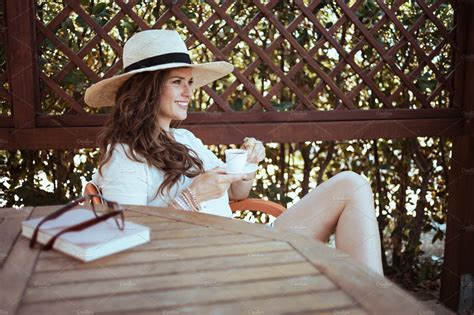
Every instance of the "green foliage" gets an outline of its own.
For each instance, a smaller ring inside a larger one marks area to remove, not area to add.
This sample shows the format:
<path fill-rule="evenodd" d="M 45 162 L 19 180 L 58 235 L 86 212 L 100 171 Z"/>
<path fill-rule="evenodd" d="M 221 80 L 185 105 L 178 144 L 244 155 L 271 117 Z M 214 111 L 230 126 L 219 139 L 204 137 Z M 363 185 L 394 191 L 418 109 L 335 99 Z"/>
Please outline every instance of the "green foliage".
<path fill-rule="evenodd" d="M 0 166 L 0 172 L 2 176 L 0 180 L 0 207 L 15 207 L 63 204 L 70 200 L 82 195 L 82 188 L 84 183 L 90 180 L 98 161 L 98 151 L 89 149 L 67 150 L 24 150 L 2 151 L 0 155 L 2 162 Z"/>

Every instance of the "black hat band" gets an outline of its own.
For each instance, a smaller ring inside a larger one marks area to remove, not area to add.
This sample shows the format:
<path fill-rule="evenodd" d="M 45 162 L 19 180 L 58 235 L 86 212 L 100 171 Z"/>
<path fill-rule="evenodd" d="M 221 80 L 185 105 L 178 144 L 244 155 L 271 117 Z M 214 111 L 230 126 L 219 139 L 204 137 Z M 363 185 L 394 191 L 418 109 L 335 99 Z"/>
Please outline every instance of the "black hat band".
<path fill-rule="evenodd" d="M 128 66 L 124 69 L 124 73 L 139 69 L 151 67 L 165 64 L 174 63 L 183 63 L 192 64 L 191 60 L 188 54 L 184 53 L 169 53 L 144 59 L 134 63 Z"/>

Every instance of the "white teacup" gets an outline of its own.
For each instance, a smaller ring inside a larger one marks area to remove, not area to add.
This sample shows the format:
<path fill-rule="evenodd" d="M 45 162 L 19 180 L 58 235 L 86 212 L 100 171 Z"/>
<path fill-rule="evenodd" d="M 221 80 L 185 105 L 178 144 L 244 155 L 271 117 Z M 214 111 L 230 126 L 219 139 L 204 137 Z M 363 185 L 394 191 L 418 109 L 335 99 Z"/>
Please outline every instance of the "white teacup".
<path fill-rule="evenodd" d="M 240 149 L 228 149 L 225 151 L 226 161 L 226 171 L 229 173 L 238 173 L 242 171 L 243 171 L 247 162 L 247 157 L 248 153 L 246 150 Z"/>

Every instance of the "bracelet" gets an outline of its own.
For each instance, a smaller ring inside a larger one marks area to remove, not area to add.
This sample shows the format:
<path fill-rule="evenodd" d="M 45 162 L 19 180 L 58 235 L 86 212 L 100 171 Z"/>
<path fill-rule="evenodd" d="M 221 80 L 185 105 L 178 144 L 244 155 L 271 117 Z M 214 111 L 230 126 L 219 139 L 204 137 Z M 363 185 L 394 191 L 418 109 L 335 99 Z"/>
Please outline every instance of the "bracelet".
<path fill-rule="evenodd" d="M 199 209 L 194 203 L 192 198 L 189 193 L 185 188 L 180 194 L 180 198 L 184 201 L 187 207 L 187 209 L 198 213 Z"/>
<path fill-rule="evenodd" d="M 194 193 L 190 188 L 186 188 L 173 200 L 171 202 L 171 206 L 176 209 L 182 209 L 190 211 L 198 212 L 202 210 L 201 209 L 196 197 Z"/>
<path fill-rule="evenodd" d="M 177 201 L 181 208 L 187 210 L 192 210 L 189 206 L 185 199 L 181 198 L 183 197 L 178 197 L 176 201 Z"/>
<path fill-rule="evenodd" d="M 183 198 L 182 196 L 178 196 L 173 200 L 171 202 L 171 206 L 176 209 L 181 209 L 189 211 L 192 210 L 187 203 Z"/>
<path fill-rule="evenodd" d="M 183 199 L 187 206 L 189 210 L 196 212 L 197 211 L 194 206 L 191 199 L 188 195 L 188 193 L 184 190 L 180 193 L 180 197 Z"/>
<path fill-rule="evenodd" d="M 193 210 L 198 212 L 202 210 L 201 209 L 195 194 L 188 186 L 183 192 L 190 202 L 190 204 L 193 209 Z"/>

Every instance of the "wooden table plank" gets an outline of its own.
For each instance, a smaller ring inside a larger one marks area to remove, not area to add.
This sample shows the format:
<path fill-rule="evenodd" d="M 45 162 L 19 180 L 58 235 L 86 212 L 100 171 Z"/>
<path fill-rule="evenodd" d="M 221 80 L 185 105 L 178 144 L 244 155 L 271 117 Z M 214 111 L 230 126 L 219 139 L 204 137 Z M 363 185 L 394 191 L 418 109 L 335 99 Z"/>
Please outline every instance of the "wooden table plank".
<path fill-rule="evenodd" d="M 39 252 L 39 249 L 30 249 L 28 240 L 22 237 L 19 237 L 13 246 L 0 271 L 0 295 L 0 310 L 9 314 L 14 314 L 22 300 L 24 291 L 26 287 Z M 37 208 L 25 210 L 25 214 L 29 211 L 29 217 L 33 218 L 43 216 L 57 207 L 35 207 Z M 23 215 L 23 214 L 18 217 L 28 217 L 28 215 Z"/>
<path fill-rule="evenodd" d="M 0 269 L 3 265 L 3 264 L 11 250 L 14 243 L 21 231 L 21 222 L 27 219 L 30 215 L 34 207 L 24 207 L 26 208 L 16 209 L 10 208 L 0 209 L 0 229 L 1 233 L 0 244 Z"/>
<path fill-rule="evenodd" d="M 256 299 L 271 297 L 277 301 L 280 296 L 312 292 L 321 309 L 346 307 L 354 305 L 355 301 L 342 291 L 335 291 L 329 296 L 326 291 L 314 290 L 321 281 L 321 276 L 304 276 L 285 279 L 266 280 L 251 282 L 244 282 L 222 285 L 218 283 L 216 286 L 209 285 L 177 290 L 145 292 L 139 290 L 125 294 L 118 294 L 82 299 L 68 299 L 60 297 L 55 301 L 50 301 L 43 303 L 23 303 L 20 309 L 20 314 L 42 313 L 73 312 L 80 310 L 89 310 L 93 312 L 133 311 L 143 309 L 153 309 L 157 311 L 177 306 L 210 304 L 226 302 L 234 302 L 251 298 Z M 295 285 L 295 283 L 302 283 L 305 285 Z M 324 298 L 317 299 L 322 294 Z"/>
<path fill-rule="evenodd" d="M 61 284 L 56 284 L 54 277 L 50 282 L 32 282 L 27 290 L 25 296 L 24 303 L 32 303 L 50 301 L 54 301 L 59 294 L 62 297 L 70 300 L 78 298 L 88 298 L 102 296 L 107 296 L 113 294 L 125 294 L 130 292 L 139 291 L 143 292 L 152 291 L 167 291 L 185 288 L 190 288 L 198 286 L 209 286 L 226 285 L 231 283 L 295 277 L 296 276 L 315 276 L 320 273 L 313 265 L 307 262 L 301 262 L 271 266 L 241 268 L 240 267 L 217 271 L 213 270 L 200 272 L 190 272 L 161 276 L 155 276 L 145 275 L 138 277 L 133 277 L 117 279 L 83 282 L 77 283 L 73 281 Z M 323 290 L 336 289 L 335 285 L 325 277 L 321 276 L 317 286 L 317 290 Z"/>
<path fill-rule="evenodd" d="M 135 223 L 143 224 L 145 221 L 147 226 L 148 226 L 154 230 L 159 231 L 177 230 L 194 229 L 201 229 L 206 228 L 199 225 L 192 224 L 185 222 L 167 222 L 162 221 L 161 222 L 161 218 L 157 218 L 155 219 L 160 219 L 160 221 L 156 222 L 146 222 L 146 221 L 146 219 L 142 220 L 137 220 L 138 222 Z M 136 221 L 134 219 L 133 222 L 135 222 Z M 140 221 L 142 221 L 142 223 L 140 223 Z"/>
<path fill-rule="evenodd" d="M 208 257 L 220 257 L 228 255 L 233 256 L 287 250 L 292 249 L 287 243 L 274 241 L 266 241 L 262 242 L 254 243 L 244 245 L 236 244 L 221 246 L 215 246 L 203 248 L 198 251 L 192 248 L 172 249 L 165 249 L 158 251 L 154 250 L 148 251 L 138 251 L 130 250 L 97 260 L 96 263 L 112 266 L 118 265 L 150 262 L 171 261 L 169 260 L 178 261 Z M 61 270 L 71 264 L 75 265 L 75 268 L 80 269 L 94 268 L 94 264 L 85 264 L 64 255 L 57 258 L 47 258 L 39 260 L 36 266 L 36 271 L 44 271 Z"/>
<path fill-rule="evenodd" d="M 252 236 L 253 235 L 237 234 L 224 231 L 225 234 L 214 235 L 197 237 L 190 240 L 186 238 L 170 239 L 162 240 L 161 238 L 142 245 L 136 248 L 137 251 L 142 251 L 178 248 L 193 248 L 198 249 L 201 247 L 205 247 L 229 244 L 239 244 L 244 245 L 250 243 L 255 243 L 265 241 L 264 238 Z M 42 252 L 42 257 L 63 257 L 63 254 L 55 251 Z"/>
<path fill-rule="evenodd" d="M 77 282 L 112 279 L 127 279 L 128 277 L 166 275 L 190 272 L 201 272 L 227 270 L 233 268 L 239 268 L 243 270 L 247 268 L 262 266 L 274 266 L 280 264 L 294 263 L 307 261 L 302 255 L 294 255 L 292 251 L 279 251 L 277 252 L 270 252 L 262 254 L 242 255 L 219 257 L 212 257 L 189 260 L 182 262 L 170 261 L 156 262 L 128 265 L 130 264 L 112 266 L 101 264 L 94 264 L 95 268 L 81 269 L 73 268 L 74 264 L 60 271 L 42 272 L 35 272 L 32 278 L 33 282 L 47 283 L 53 281 L 57 283 L 71 282 L 72 281 Z"/>
<path fill-rule="evenodd" d="M 129 206 L 129 208 L 135 212 L 157 216 L 162 218 L 191 223 L 196 225 L 203 226 L 213 229 L 219 230 L 230 231 L 235 233 L 259 236 L 272 239 L 286 241 L 285 237 L 270 226 L 259 224 L 251 223 L 240 220 L 212 215 L 204 213 L 200 213 L 187 211 L 182 211 L 169 208 L 160 208 L 160 211 L 153 207 L 137 206 Z"/>
<path fill-rule="evenodd" d="M 28 218 L 31 214 L 34 207 L 24 207 L 22 208 L 0 208 L 0 218 L 15 218 L 19 217 L 24 218 Z"/>
<path fill-rule="evenodd" d="M 249 315 L 282 314 L 294 314 L 307 315 L 311 314 L 344 315 L 364 315 L 369 314 L 361 308 L 351 306 L 348 300 L 348 306 L 324 308 L 334 300 L 341 299 L 347 300 L 347 296 L 338 291 L 327 291 L 329 292 L 309 293 L 285 296 L 281 296 L 277 298 L 266 298 L 243 300 L 223 304 L 201 305 L 178 307 L 166 309 L 161 313 L 166 314 L 195 314 L 218 315 L 222 314 L 229 315 Z M 138 315 L 153 314 L 157 313 L 154 311 L 141 311 L 133 313 Z"/>
<path fill-rule="evenodd" d="M 129 211 L 125 216 L 125 220 L 129 221 L 141 224 L 141 223 L 146 222 L 147 224 L 152 223 L 170 223 L 168 224 L 181 223 L 174 220 L 164 218 L 152 215 L 144 215 L 140 213 L 132 211 Z M 135 213 L 139 215 L 137 216 L 130 216 L 131 213 Z"/>
<path fill-rule="evenodd" d="M 266 239 L 253 236 L 243 235 L 242 241 L 240 240 L 242 235 L 237 234 L 226 231 L 217 231 L 202 227 L 185 226 L 183 223 L 182 228 L 174 229 L 158 229 L 158 231 L 153 231 L 151 235 L 151 241 L 133 249 L 134 252 L 139 251 L 147 251 L 168 248 L 195 248 L 199 246 L 207 246 L 229 244 L 238 244 L 255 243 L 264 241 L 268 241 Z M 43 258 L 65 258 L 64 254 L 56 251 L 47 251 L 41 254 Z M 155 228 L 154 224 L 146 225 L 153 229 Z M 189 239 L 189 235 L 193 235 L 193 239 Z M 176 237 L 174 238 L 167 238 L 169 237 Z"/>

